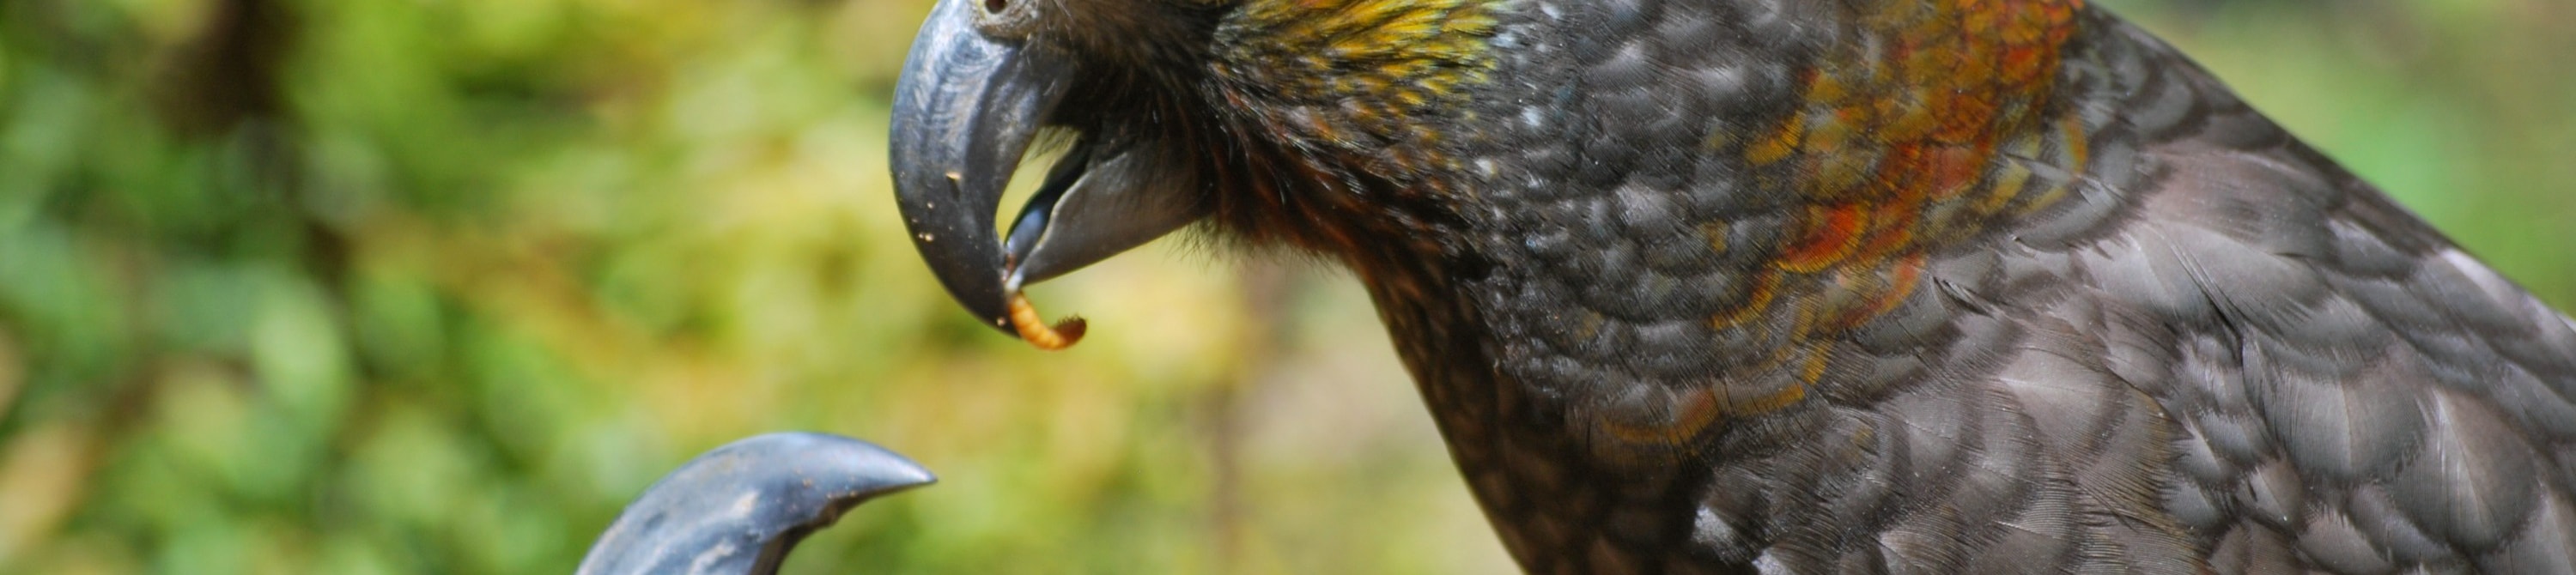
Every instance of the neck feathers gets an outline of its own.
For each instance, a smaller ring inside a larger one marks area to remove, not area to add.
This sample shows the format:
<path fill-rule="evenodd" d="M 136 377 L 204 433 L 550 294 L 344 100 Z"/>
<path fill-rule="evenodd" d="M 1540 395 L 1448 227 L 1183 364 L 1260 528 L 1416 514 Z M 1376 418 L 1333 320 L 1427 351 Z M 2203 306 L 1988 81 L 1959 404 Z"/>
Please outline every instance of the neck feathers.
<path fill-rule="evenodd" d="M 1413 330 L 1487 333 L 1486 355 L 1503 381 L 1431 382 L 1425 386 L 1526 386 L 1547 418 L 1562 418 L 1603 461 L 1649 462 L 1689 452 L 1733 421 L 1790 413 L 1873 372 L 1837 362 L 1836 347 L 1920 298 L 1934 257 L 2065 199 L 2087 166 L 2091 129 L 2059 93 L 2071 74 L 2060 54 L 2085 20 L 2078 0 L 1604 3 L 1520 0 L 1494 12 L 1482 79 L 1432 117 L 1461 128 L 1437 133 L 1443 162 L 1427 170 L 1388 173 L 1394 159 L 1339 166 L 1420 202 L 1400 209 L 1362 193 L 1381 222 L 1453 217 L 1455 224 L 1409 235 L 1442 234 L 1421 257 L 1454 261 L 1441 279 L 1469 295 L 1454 301 L 1402 302 L 1401 289 L 1380 293 L 1382 310 L 1451 306 L 1480 325 Z M 1312 104 L 1277 118 L 1300 119 L 1335 109 Z M 1391 266 L 1361 273 L 1381 282 L 1404 271 Z M 1334 150 L 1291 136 L 1300 150 Z"/>

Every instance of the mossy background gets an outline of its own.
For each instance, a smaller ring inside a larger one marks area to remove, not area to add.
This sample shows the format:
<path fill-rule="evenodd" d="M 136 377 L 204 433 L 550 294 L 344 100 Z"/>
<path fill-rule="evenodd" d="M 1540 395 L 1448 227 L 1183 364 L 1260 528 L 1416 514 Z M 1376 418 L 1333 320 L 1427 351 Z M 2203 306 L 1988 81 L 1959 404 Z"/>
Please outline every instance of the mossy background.
<path fill-rule="evenodd" d="M 864 507 L 802 548 L 790 573 L 1490 573 L 1510 567 L 1467 496 L 1352 278 L 1308 263 L 1225 257 L 1173 240 L 1034 290 L 1048 311 L 1092 317 L 1092 338 L 1067 353 L 1041 353 L 971 323 L 918 264 L 889 200 L 884 134 L 890 86 L 927 3 L 915 0 L 14 0 L 0 2 L 0 573 L 562 573 L 639 489 L 693 454 L 753 433 L 804 428 L 860 436 L 908 453 L 943 475 L 942 484 Z M 2576 4 L 2558 0 L 2104 0 L 2184 47 L 2267 111 L 2559 306 L 2576 307 L 2576 39 Z"/>

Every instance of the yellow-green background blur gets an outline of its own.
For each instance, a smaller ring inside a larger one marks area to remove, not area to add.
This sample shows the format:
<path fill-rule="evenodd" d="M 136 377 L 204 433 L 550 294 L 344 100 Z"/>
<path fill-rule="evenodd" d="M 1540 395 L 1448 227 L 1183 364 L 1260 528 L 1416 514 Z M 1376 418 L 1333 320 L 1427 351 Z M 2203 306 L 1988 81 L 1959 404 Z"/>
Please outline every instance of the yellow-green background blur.
<path fill-rule="evenodd" d="M 0 573 L 565 573 L 626 500 L 686 457 L 747 434 L 806 428 L 864 437 L 911 455 L 943 476 L 940 485 L 866 506 L 801 549 L 791 573 L 1484 573 L 1508 570 L 1350 277 L 1301 262 L 1258 264 L 1169 241 L 1033 291 L 1046 311 L 1090 316 L 1092 338 L 1066 353 L 1041 353 L 970 322 L 924 272 L 894 215 L 884 161 L 887 99 L 924 0 L 0 0 Z M 2576 3 L 2566 0 L 2105 0 L 2191 51 L 2254 102 L 2561 307 L 2576 302 Z"/>

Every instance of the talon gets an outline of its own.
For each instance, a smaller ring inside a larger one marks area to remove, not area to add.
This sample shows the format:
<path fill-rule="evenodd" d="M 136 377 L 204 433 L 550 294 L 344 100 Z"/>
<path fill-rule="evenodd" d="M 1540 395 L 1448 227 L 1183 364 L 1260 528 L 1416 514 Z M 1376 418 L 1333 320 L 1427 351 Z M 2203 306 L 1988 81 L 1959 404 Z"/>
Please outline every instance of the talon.
<path fill-rule="evenodd" d="M 1034 307 L 1022 293 L 1014 293 L 1009 300 L 1009 312 L 1010 322 L 1021 338 L 1040 350 L 1053 351 L 1065 349 L 1077 343 L 1085 333 L 1087 322 L 1078 316 L 1070 316 L 1050 326 L 1044 323 Z"/>

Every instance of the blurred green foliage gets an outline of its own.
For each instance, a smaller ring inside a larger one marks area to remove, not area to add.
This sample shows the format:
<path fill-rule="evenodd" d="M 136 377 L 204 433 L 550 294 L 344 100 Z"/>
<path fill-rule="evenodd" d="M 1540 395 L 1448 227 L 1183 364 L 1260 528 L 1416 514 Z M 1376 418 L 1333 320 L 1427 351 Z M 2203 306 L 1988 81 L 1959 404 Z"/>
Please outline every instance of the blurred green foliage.
<path fill-rule="evenodd" d="M 1244 264 L 1180 245 L 1126 257 L 1036 290 L 1049 309 L 1092 316 L 1095 335 L 1072 351 L 1045 355 L 972 324 L 920 269 L 888 201 L 883 131 L 892 79 L 926 2 L 741 0 L 16 0 L 0 3 L 0 573 L 564 572 L 622 504 L 661 473 L 703 449 L 764 430 L 813 429 L 865 437 L 916 457 L 943 475 L 943 484 L 865 507 L 800 551 L 790 572 L 1499 572 L 1509 565 L 1467 498 L 1366 304 L 1346 276 L 1298 265 Z M 2261 107 L 2393 193 L 2559 306 L 2575 306 L 2576 78 L 2561 61 L 2576 50 L 2576 6 L 2550 0 L 2299 1 L 2110 1 L 2185 47 Z"/>

